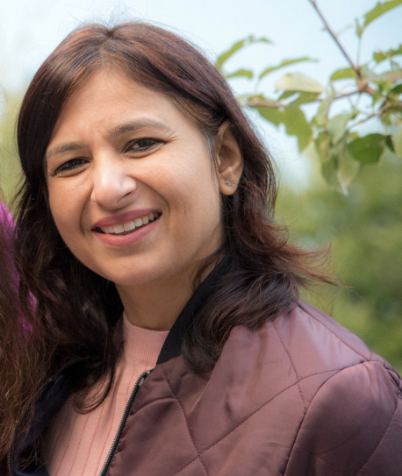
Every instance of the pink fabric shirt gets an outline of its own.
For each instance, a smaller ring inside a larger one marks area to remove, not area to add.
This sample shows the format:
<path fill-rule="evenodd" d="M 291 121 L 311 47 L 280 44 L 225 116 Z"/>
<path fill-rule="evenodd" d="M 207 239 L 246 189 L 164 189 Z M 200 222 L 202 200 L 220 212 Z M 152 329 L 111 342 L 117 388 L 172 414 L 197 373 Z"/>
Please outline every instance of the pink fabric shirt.
<path fill-rule="evenodd" d="M 145 329 L 131 325 L 123 313 L 123 325 L 125 341 L 124 352 L 117 366 L 115 381 L 112 389 L 105 401 L 95 410 L 87 414 L 79 414 L 74 410 L 70 398 L 65 404 L 53 422 L 47 435 L 44 447 L 44 458 L 50 476 L 96 476 L 100 473 L 111 447 L 122 417 L 126 404 L 138 378 L 144 371 L 152 369 L 155 365 L 162 346 L 169 331 L 157 331 Z M 88 398 L 94 395 L 95 389 L 89 393 Z"/>

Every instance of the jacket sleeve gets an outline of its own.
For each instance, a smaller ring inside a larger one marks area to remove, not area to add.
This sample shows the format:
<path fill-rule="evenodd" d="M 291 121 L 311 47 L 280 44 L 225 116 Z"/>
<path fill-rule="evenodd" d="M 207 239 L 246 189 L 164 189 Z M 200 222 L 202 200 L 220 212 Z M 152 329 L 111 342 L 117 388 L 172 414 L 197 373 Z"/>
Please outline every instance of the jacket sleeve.
<path fill-rule="evenodd" d="M 372 360 L 355 365 L 339 371 L 322 385 L 308 407 L 296 438 L 284 475 L 289 476 L 402 476 L 402 383 L 397 373 L 381 361 Z"/>

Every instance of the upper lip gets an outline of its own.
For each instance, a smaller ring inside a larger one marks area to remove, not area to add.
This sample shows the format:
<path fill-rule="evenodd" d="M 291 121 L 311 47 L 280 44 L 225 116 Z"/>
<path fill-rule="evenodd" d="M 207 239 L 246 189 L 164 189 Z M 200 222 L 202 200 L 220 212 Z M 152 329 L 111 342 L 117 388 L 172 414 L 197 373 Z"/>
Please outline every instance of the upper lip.
<path fill-rule="evenodd" d="M 92 229 L 110 226 L 114 226 L 123 224 L 128 222 L 133 221 L 138 218 L 141 218 L 152 213 L 162 213 L 158 210 L 154 209 L 138 209 L 140 210 L 135 210 L 127 212 L 117 215 L 106 217 L 100 220 L 93 224 Z"/>

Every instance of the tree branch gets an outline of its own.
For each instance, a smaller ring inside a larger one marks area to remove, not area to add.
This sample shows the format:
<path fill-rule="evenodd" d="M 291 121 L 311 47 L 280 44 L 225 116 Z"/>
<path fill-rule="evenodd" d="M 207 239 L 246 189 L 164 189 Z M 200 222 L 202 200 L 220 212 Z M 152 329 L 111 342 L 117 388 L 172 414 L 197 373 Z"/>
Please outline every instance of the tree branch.
<path fill-rule="evenodd" d="M 324 24 L 325 28 L 332 37 L 343 54 L 353 69 L 360 80 L 362 79 L 362 75 L 359 66 L 355 65 L 353 61 L 342 45 L 337 37 L 328 24 L 328 23 L 322 13 L 317 4 L 317 0 L 309 0 Z"/>
<path fill-rule="evenodd" d="M 246 106 L 251 107 L 266 107 L 275 108 L 280 109 L 278 108 L 286 107 L 286 104 L 282 103 L 283 102 L 271 101 L 266 101 L 257 99 L 253 99 L 248 101 L 247 100 Z"/>
<path fill-rule="evenodd" d="M 288 104 L 282 102 L 276 101 L 266 101 L 258 99 L 251 99 L 245 104 L 249 107 L 263 107 L 280 108 L 285 108 Z M 360 94 L 364 92 L 371 94 L 368 91 L 356 90 L 351 92 L 347 93 L 340 94 L 334 97 L 333 101 L 346 98 L 353 95 Z M 324 98 L 317 98 L 310 101 L 310 103 L 317 102 L 322 102 Z"/>
<path fill-rule="evenodd" d="M 368 115 L 366 117 L 355 123 L 351 125 L 349 129 L 355 127 L 364 123 L 375 117 L 379 117 L 384 111 L 381 112 L 379 111 L 376 112 Z"/>
<path fill-rule="evenodd" d="M 353 126 L 350 127 L 354 127 L 362 124 L 368 121 L 373 118 L 381 116 L 385 112 L 390 109 L 400 109 L 402 112 L 402 102 L 397 103 L 397 104 L 390 106 L 386 104 L 385 104 L 377 111 L 367 115 L 365 118 L 363 118 L 359 121 L 351 125 Z"/>

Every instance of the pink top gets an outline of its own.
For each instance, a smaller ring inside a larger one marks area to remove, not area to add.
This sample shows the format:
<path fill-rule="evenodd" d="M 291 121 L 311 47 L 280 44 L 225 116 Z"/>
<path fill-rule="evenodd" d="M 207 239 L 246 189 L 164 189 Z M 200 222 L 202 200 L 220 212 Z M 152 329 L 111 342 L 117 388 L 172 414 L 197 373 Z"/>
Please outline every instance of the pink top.
<path fill-rule="evenodd" d="M 100 473 L 111 447 L 122 417 L 126 404 L 138 378 L 144 371 L 152 369 L 155 365 L 162 346 L 169 331 L 158 331 L 145 329 L 131 325 L 123 313 L 123 325 L 125 341 L 124 352 L 117 365 L 115 381 L 113 387 L 105 401 L 95 410 L 87 414 L 80 414 L 73 410 L 71 399 L 66 402 L 53 422 L 47 435 L 44 447 L 44 456 L 47 468 L 50 476 L 96 476 Z M 97 392 L 95 388 L 89 393 L 88 399 Z"/>

